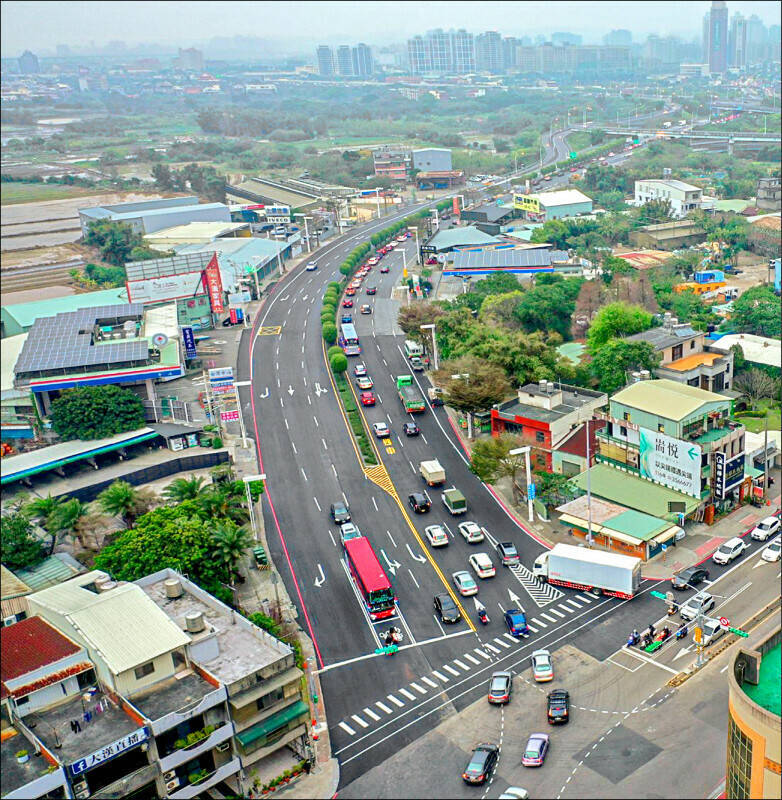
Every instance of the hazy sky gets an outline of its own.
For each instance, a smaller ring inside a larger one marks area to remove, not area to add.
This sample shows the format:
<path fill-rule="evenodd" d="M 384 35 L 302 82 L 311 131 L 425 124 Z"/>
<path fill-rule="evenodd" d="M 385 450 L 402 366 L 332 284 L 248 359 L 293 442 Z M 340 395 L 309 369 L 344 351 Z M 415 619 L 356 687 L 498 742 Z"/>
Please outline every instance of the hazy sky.
<path fill-rule="evenodd" d="M 675 2 L 516 2 L 404 1 L 394 2 L 228 2 L 224 0 L 141 2 L 105 0 L 101 2 L 53 2 L 2 0 L 0 33 L 3 57 L 18 56 L 24 49 L 51 50 L 58 44 L 102 46 L 115 39 L 131 45 L 145 41 L 182 46 L 206 41 L 215 36 L 255 36 L 299 46 L 338 39 L 347 43 L 364 40 L 370 43 L 398 42 L 432 27 L 463 27 L 474 32 L 496 29 L 507 36 L 564 31 L 581 33 L 587 41 L 596 40 L 611 28 L 628 28 L 643 38 L 647 33 L 700 35 L 702 17 L 711 3 L 686 0 Z M 780 23 L 780 4 L 775 1 L 727 2 L 730 12 L 738 11 L 747 16 L 757 13 L 767 25 Z"/>

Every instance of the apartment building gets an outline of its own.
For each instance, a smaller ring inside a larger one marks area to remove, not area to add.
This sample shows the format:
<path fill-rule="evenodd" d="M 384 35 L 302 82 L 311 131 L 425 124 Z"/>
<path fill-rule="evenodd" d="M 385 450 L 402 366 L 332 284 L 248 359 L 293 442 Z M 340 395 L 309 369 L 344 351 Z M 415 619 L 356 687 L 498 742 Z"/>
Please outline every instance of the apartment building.
<path fill-rule="evenodd" d="M 26 646 L 43 655 L 35 662 L 7 669 L 5 641 L 3 651 L 3 707 L 17 734 L 26 739 L 36 768 L 15 776 L 14 797 L 70 796 L 193 798 L 220 784 L 237 795 L 247 796 L 255 783 L 268 782 L 283 771 L 311 758 L 308 705 L 301 696 L 302 671 L 296 667 L 292 648 L 263 631 L 176 572 L 166 569 L 133 583 L 115 582 L 106 574 L 97 570 L 29 596 L 30 618 L 10 627 L 16 638 L 24 637 Z M 36 692 L 24 704 L 23 686 L 33 686 Z M 49 682 L 40 683 L 40 675 L 51 675 Z"/>
<path fill-rule="evenodd" d="M 666 200 L 670 202 L 673 217 L 678 218 L 684 217 L 691 211 L 699 209 L 703 204 L 703 193 L 701 188 L 678 180 L 667 180 L 649 179 L 635 182 L 635 189 L 634 204 L 638 206 L 654 200 Z"/>

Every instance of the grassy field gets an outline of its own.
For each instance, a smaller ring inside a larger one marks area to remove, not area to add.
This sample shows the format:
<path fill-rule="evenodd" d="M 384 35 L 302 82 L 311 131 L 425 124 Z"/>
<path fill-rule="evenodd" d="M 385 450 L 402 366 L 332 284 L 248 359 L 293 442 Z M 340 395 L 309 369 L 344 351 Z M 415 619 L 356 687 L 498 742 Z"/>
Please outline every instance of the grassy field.
<path fill-rule="evenodd" d="M 66 199 L 96 194 L 96 188 L 82 187 L 52 184 L 2 183 L 0 190 L 0 204 L 5 205 Z"/>
<path fill-rule="evenodd" d="M 762 433 L 765 428 L 765 417 L 760 417 L 742 416 L 740 420 L 748 430 L 754 433 Z M 768 427 L 770 431 L 779 430 L 782 424 L 782 418 L 780 414 L 780 407 L 770 409 L 767 413 L 768 419 Z"/>

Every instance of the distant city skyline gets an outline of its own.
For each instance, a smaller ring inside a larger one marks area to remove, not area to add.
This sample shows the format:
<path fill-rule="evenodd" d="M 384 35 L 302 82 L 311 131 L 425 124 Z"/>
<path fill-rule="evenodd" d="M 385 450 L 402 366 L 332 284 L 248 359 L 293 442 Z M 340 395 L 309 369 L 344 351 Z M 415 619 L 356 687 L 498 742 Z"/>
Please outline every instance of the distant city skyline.
<path fill-rule="evenodd" d="M 516 2 L 483 5 L 478 23 L 473 2 L 435 0 L 426 4 L 386 2 L 234 2 L 228 6 L 207 2 L 156 2 L 152 28 L 147 3 L 120 0 L 112 3 L 108 14 L 106 4 L 90 1 L 49 4 L 42 15 L 40 3 L 26 0 L 5 0 L 1 6 L 2 24 L 0 31 L 3 57 L 19 57 L 26 49 L 43 56 L 55 55 L 57 45 L 101 49 L 111 42 L 121 43 L 130 50 L 141 44 L 172 48 L 197 46 L 210 56 L 210 42 L 238 37 L 263 39 L 268 55 L 305 54 L 311 58 L 317 44 L 335 45 L 347 40 L 364 41 L 376 47 L 390 44 L 403 45 L 408 38 L 431 28 L 464 28 L 474 34 L 497 29 L 505 36 L 533 36 L 564 32 L 580 35 L 585 43 L 600 43 L 604 35 L 614 29 L 627 29 L 641 42 L 650 34 L 675 35 L 690 39 L 700 36 L 703 17 L 710 7 L 710 2 L 649 2 L 645 4 L 621 2 L 557 2 L 541 8 L 540 3 Z M 739 12 L 746 17 L 756 14 L 767 26 L 780 23 L 780 5 L 776 2 L 748 0 L 728 3 L 730 13 Z"/>

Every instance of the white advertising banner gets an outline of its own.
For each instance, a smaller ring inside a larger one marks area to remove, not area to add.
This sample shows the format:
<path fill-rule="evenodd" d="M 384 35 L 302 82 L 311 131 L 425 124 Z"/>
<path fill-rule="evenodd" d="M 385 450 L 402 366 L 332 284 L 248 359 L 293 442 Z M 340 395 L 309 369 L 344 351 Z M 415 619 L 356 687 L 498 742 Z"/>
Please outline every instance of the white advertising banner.
<path fill-rule="evenodd" d="M 136 280 L 127 282 L 129 301 L 137 303 L 156 302 L 191 297 L 204 291 L 202 280 L 202 271 Z"/>
<path fill-rule="evenodd" d="M 689 495 L 700 498 L 701 482 L 701 447 L 693 443 L 671 437 L 666 434 L 639 427 L 640 443 L 640 469 L 641 475 L 655 482 Z"/>

